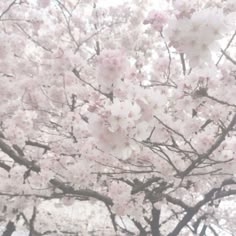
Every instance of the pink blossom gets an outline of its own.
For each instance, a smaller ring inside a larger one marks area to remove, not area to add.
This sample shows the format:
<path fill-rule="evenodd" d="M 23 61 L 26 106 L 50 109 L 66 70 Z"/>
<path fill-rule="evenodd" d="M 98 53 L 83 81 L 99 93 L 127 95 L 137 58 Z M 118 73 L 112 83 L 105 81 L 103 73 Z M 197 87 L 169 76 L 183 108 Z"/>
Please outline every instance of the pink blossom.
<path fill-rule="evenodd" d="M 153 11 L 150 12 L 147 17 L 144 21 L 143 23 L 146 24 L 151 24 L 155 30 L 160 31 L 162 31 L 163 26 L 167 23 L 167 18 L 168 20 L 167 13 L 153 10 Z"/>
<path fill-rule="evenodd" d="M 119 79 L 121 79 L 124 74 L 126 70 L 127 64 L 127 59 L 126 59 L 124 54 L 125 53 L 120 50 L 110 49 L 106 49 L 101 52 L 101 54 L 97 57 L 96 76 L 97 80 L 102 89 L 102 91 L 107 92 L 111 92 L 112 89 L 119 83 Z"/>

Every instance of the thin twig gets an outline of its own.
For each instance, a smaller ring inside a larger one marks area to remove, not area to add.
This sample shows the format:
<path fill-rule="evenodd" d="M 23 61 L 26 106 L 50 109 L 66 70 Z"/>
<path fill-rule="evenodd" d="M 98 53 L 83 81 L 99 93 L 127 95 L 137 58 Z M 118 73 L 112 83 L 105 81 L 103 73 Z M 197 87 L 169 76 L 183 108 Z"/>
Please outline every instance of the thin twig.
<path fill-rule="evenodd" d="M 1 19 L 13 6 L 14 5 L 15 5 L 17 0 L 15 0 L 10 4 L 9 5 L 3 12 L 2 12 L 0 16 L 0 21 Z"/>
<path fill-rule="evenodd" d="M 225 54 L 227 50 L 230 46 L 236 35 L 236 30 L 230 39 L 224 50 L 221 50 L 222 53 L 216 64 L 217 67 L 220 62 L 224 54 L 224 52 Z"/>

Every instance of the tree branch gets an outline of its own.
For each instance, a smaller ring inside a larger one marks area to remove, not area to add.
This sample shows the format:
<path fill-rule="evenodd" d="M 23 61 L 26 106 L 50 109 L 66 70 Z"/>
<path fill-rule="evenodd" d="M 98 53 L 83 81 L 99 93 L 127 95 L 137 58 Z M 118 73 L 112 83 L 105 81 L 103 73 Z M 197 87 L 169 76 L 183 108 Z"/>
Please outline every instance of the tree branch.
<path fill-rule="evenodd" d="M 15 229 L 15 224 L 11 221 L 9 221 L 6 227 L 6 229 L 3 234 L 2 236 L 11 236 L 13 232 L 14 232 L 16 228 Z"/>
<path fill-rule="evenodd" d="M 221 192 L 222 187 L 226 186 L 227 185 L 231 185 L 236 184 L 236 181 L 232 179 L 227 179 L 225 180 L 224 180 L 219 188 L 215 188 L 211 189 L 208 193 L 206 193 L 203 199 L 204 200 L 199 201 L 195 206 L 190 208 L 182 219 L 176 226 L 174 229 L 168 236 L 178 236 L 180 232 L 188 223 L 193 217 L 200 209 L 203 206 L 209 202 L 213 200 L 214 200 L 232 195 L 236 195 L 236 190 L 222 191 Z"/>
<path fill-rule="evenodd" d="M 0 168 L 1 168 L 7 171 L 8 173 L 10 171 L 11 167 L 2 162 L 0 162 Z"/>
<path fill-rule="evenodd" d="M 61 190 L 63 193 L 68 194 L 76 195 L 81 196 L 91 197 L 101 201 L 108 205 L 112 206 L 113 204 L 113 203 L 112 199 L 97 192 L 89 189 L 84 189 L 76 190 L 72 187 L 68 185 L 67 185 L 60 181 L 55 179 L 50 180 L 50 182 L 53 186 L 54 186 Z"/>
<path fill-rule="evenodd" d="M 227 44 L 224 50 L 222 50 L 222 53 L 216 64 L 217 67 L 220 62 L 224 54 L 225 52 L 226 54 L 226 51 L 230 46 L 236 35 L 236 30 L 234 33 Z"/>
<path fill-rule="evenodd" d="M 222 53 L 226 58 L 227 59 L 235 65 L 236 65 L 236 60 L 235 60 L 228 55 L 227 53 L 222 50 L 221 51 Z"/>
<path fill-rule="evenodd" d="M 199 155 L 199 158 L 198 158 L 191 163 L 181 174 L 183 177 L 187 175 L 199 164 L 205 159 L 209 157 L 221 144 L 225 139 L 225 138 L 228 134 L 233 128 L 236 123 L 236 115 L 235 113 L 232 119 L 227 128 L 224 129 L 222 133 L 215 142 L 206 152 L 206 153 Z"/>
<path fill-rule="evenodd" d="M 93 86 L 93 85 L 82 79 L 79 73 L 79 71 L 78 71 L 74 68 L 72 71 L 77 78 L 90 87 L 95 91 L 101 94 L 111 100 L 112 103 L 113 101 L 113 94 L 112 92 L 108 93 L 105 93 L 103 92 L 99 89 Z"/>
<path fill-rule="evenodd" d="M 151 226 L 151 232 L 152 236 L 160 236 L 159 224 L 160 216 L 160 210 L 158 210 L 154 207 L 153 206 L 152 213 L 152 220 L 150 224 Z"/>
<path fill-rule="evenodd" d="M 102 195 L 95 191 L 87 189 L 75 190 L 71 187 L 60 181 L 55 179 L 50 179 L 50 183 L 57 188 L 63 191 L 63 193 L 76 195 L 80 196 L 91 197 L 101 201 L 109 205 L 113 205 L 112 199 L 108 197 Z M 35 172 L 40 172 L 40 166 L 36 164 L 33 162 L 29 161 L 25 158 L 16 154 L 10 146 L 8 145 L 0 138 L 0 149 L 17 163 L 26 167 Z"/>
<path fill-rule="evenodd" d="M 40 173 L 40 167 L 35 163 L 31 161 L 30 161 L 23 157 L 16 154 L 13 149 L 0 138 L 0 149 L 11 158 L 17 163 L 21 165 L 25 166 L 30 169 L 38 173 L 39 171 Z"/>
<path fill-rule="evenodd" d="M 1 19 L 13 6 L 14 5 L 15 5 L 17 0 L 15 0 L 11 3 L 10 3 L 8 7 L 2 12 L 0 16 L 0 21 Z"/>
<path fill-rule="evenodd" d="M 186 210 L 186 211 L 190 209 L 190 206 L 189 206 L 179 199 L 173 198 L 172 196 L 165 194 L 164 195 L 164 196 L 168 202 L 172 203 L 173 204 L 181 207 Z"/>
<path fill-rule="evenodd" d="M 131 194 L 135 194 L 137 193 L 145 190 L 145 188 L 149 187 L 151 185 L 156 182 L 160 181 L 162 179 L 159 177 L 155 177 L 148 179 L 145 183 L 139 182 L 141 183 L 137 183 L 136 186 L 135 184 L 131 192 Z"/>
<path fill-rule="evenodd" d="M 31 218 L 29 222 L 29 236 L 35 236 L 33 235 L 34 231 L 34 224 L 36 217 L 36 208 L 34 205 L 33 209 L 33 213 Z"/>

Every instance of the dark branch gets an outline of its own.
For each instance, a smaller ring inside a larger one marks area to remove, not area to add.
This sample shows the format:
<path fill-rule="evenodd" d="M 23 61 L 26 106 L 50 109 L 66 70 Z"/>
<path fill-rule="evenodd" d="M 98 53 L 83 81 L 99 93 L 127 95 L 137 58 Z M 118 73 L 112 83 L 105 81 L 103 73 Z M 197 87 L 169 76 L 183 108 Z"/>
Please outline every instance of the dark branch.
<path fill-rule="evenodd" d="M 59 189 L 64 193 L 69 194 L 80 196 L 91 197 L 101 201 L 109 205 L 113 205 L 112 199 L 108 197 L 102 195 L 95 191 L 87 189 L 75 190 L 71 187 L 60 181 L 55 179 L 51 179 L 50 182 L 53 186 Z M 35 172 L 40 172 L 40 166 L 39 166 L 33 162 L 29 161 L 25 158 L 16 154 L 12 148 L 8 145 L 0 138 L 0 149 L 17 163 L 26 167 Z"/>
<path fill-rule="evenodd" d="M 34 225 L 36 217 L 36 208 L 34 205 L 33 209 L 33 213 L 31 218 L 29 222 L 29 236 L 35 236 L 33 235 L 34 231 Z"/>
<path fill-rule="evenodd" d="M 166 194 L 164 194 L 165 197 L 167 201 L 173 204 L 181 207 L 186 210 L 189 210 L 190 208 L 190 206 L 189 206 L 179 199 L 173 198 L 173 197 Z"/>
<path fill-rule="evenodd" d="M 230 123 L 227 128 L 224 129 L 222 133 L 215 142 L 206 152 L 206 153 L 199 155 L 199 158 L 198 158 L 191 163 L 191 165 L 184 170 L 181 174 L 182 176 L 186 176 L 187 175 L 199 164 L 204 160 L 210 156 L 221 144 L 225 139 L 225 138 L 228 134 L 233 128 L 236 123 L 236 114 L 235 114 L 232 119 Z"/>
<path fill-rule="evenodd" d="M 180 58 L 182 66 L 183 75 L 187 74 L 186 73 L 186 67 L 185 63 L 184 54 L 182 53 L 180 53 Z"/>
<path fill-rule="evenodd" d="M 11 167 L 2 162 L 0 162 L 0 168 L 1 168 L 7 171 L 8 173 L 10 171 Z"/>
<path fill-rule="evenodd" d="M 6 229 L 3 234 L 2 236 L 11 236 L 13 232 L 14 232 L 16 228 L 15 229 L 15 224 L 11 221 L 9 221 L 6 227 Z"/>
<path fill-rule="evenodd" d="M 221 198 L 227 197 L 231 195 L 236 195 L 236 190 L 233 190 L 223 191 L 222 188 L 223 187 L 227 185 L 232 185 L 236 184 L 236 181 L 232 179 L 228 179 L 224 180 L 219 188 L 215 188 L 211 189 L 208 193 L 205 194 L 204 198 L 200 201 L 193 207 L 189 208 L 189 209 L 185 215 L 182 219 L 176 226 L 174 229 L 168 236 L 178 236 L 182 229 L 186 226 L 187 226 L 188 222 L 190 222 L 195 214 L 199 211 L 201 207 L 205 205 L 211 201 Z"/>
<path fill-rule="evenodd" d="M 55 179 L 50 180 L 50 182 L 53 186 L 54 186 L 61 190 L 62 192 L 66 194 L 70 194 L 80 196 L 82 196 L 94 198 L 103 202 L 108 205 L 112 206 L 113 204 L 113 203 L 112 199 L 97 192 L 89 189 L 84 189 L 76 190 L 72 187 L 63 183 L 64 182 L 59 181 Z"/>
<path fill-rule="evenodd" d="M 153 206 L 152 213 L 152 220 L 150 224 L 151 226 L 151 232 L 152 236 L 160 236 L 159 224 L 160 216 L 160 210 L 158 210 L 154 207 Z"/>
<path fill-rule="evenodd" d="M 23 157 L 15 153 L 13 149 L 0 138 L 0 149 L 11 158 L 17 163 L 21 165 L 25 166 L 30 169 L 38 173 L 39 171 L 40 173 L 40 167 L 36 164 L 34 162 L 30 161 Z"/>
<path fill-rule="evenodd" d="M 149 187 L 151 185 L 156 182 L 160 181 L 162 179 L 159 177 L 154 177 L 149 179 L 144 183 L 141 182 L 136 184 L 133 188 L 131 192 L 131 194 L 135 194 L 137 193 L 145 190 L 145 188 Z"/>
<path fill-rule="evenodd" d="M 225 53 L 230 46 L 234 39 L 236 35 L 236 30 L 234 33 L 227 44 L 224 50 L 221 50 Z M 217 67 L 220 62 L 224 54 L 222 53 L 216 64 Z"/>
<path fill-rule="evenodd" d="M 113 94 L 112 92 L 108 93 L 105 93 L 103 92 L 99 89 L 93 86 L 93 85 L 82 79 L 79 73 L 79 71 L 78 71 L 74 68 L 72 71 L 77 78 L 90 87 L 95 91 L 101 94 L 111 100 L 112 103 L 113 101 Z"/>
<path fill-rule="evenodd" d="M 1 19 L 16 3 L 16 0 L 15 0 L 11 3 L 10 3 L 8 7 L 2 12 L 0 16 L 0 21 Z"/>
<path fill-rule="evenodd" d="M 44 153 L 45 153 L 50 150 L 50 147 L 48 145 L 44 144 L 43 144 L 29 140 L 25 142 L 26 144 L 27 145 L 41 148 L 45 150 Z"/>
<path fill-rule="evenodd" d="M 230 57 L 227 53 L 222 50 L 221 51 L 222 53 L 226 58 L 227 59 L 235 65 L 236 65 L 236 60 Z"/>

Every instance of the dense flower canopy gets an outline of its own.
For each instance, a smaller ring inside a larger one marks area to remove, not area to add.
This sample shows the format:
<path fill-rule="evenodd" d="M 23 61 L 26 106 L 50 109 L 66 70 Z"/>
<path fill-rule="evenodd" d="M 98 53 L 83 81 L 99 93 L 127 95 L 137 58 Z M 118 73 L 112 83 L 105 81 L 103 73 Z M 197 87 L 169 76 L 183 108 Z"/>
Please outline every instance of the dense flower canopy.
<path fill-rule="evenodd" d="M 236 125 L 236 61 L 235 44 L 236 2 L 232 0 L 164 0 L 160 1 L 144 0 L 129 0 L 113 5 L 101 0 L 0 0 L 0 125 L 0 214 L 5 227 L 4 236 L 11 235 L 17 226 L 29 230 L 29 235 L 137 235 L 146 236 L 232 235 L 236 230 L 236 208 L 235 204 L 236 186 Z M 94 210 L 101 203 L 105 211 L 90 213 L 98 214 L 93 228 L 87 219 L 89 227 L 68 223 L 66 209 L 77 204 L 78 201 L 90 201 Z M 65 214 L 53 217 L 56 211 L 42 208 L 46 204 L 65 210 Z M 99 225 L 100 217 L 104 217 L 105 212 L 109 215 L 108 226 Z"/>

